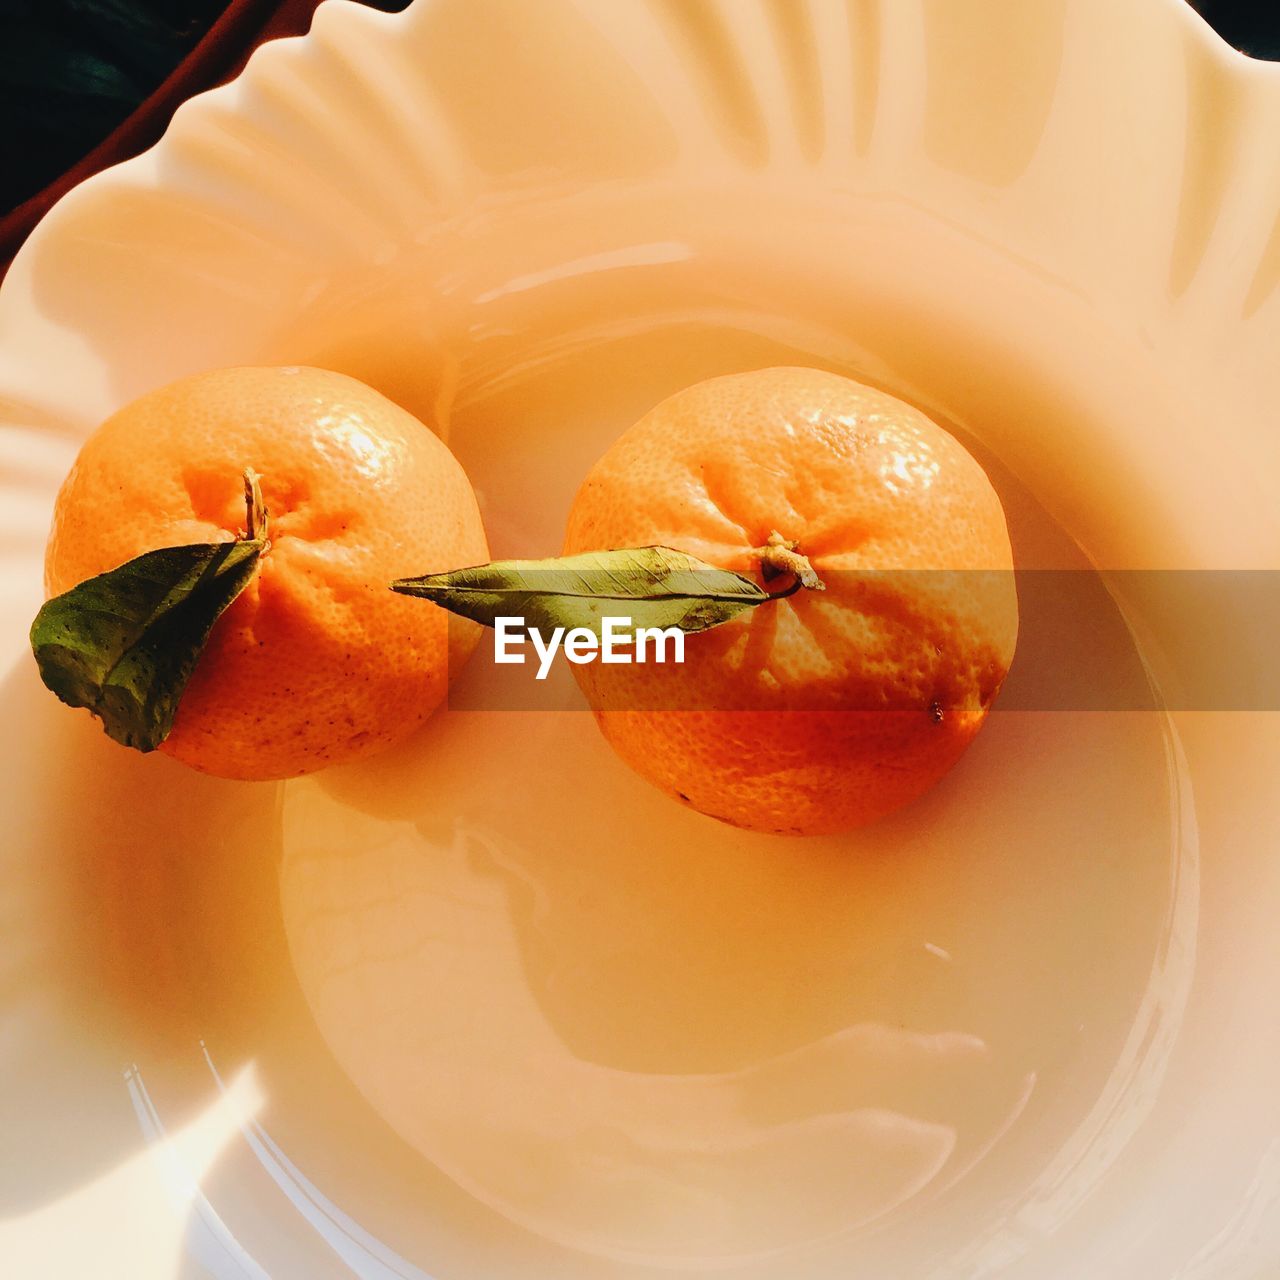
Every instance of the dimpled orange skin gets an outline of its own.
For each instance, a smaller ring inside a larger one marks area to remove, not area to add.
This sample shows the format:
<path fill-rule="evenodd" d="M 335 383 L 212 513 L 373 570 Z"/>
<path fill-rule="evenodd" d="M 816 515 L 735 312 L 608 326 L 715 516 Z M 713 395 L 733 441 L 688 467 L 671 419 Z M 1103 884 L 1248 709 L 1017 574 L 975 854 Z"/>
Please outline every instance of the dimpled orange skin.
<path fill-rule="evenodd" d="M 389 591 L 392 579 L 482 562 L 489 558 L 476 499 L 463 470 L 445 445 L 422 423 L 367 386 L 341 374 L 310 368 L 248 367 L 197 374 L 145 395 L 111 417 L 87 440 L 58 496 L 46 558 L 46 589 L 51 596 L 156 547 L 232 539 L 246 527 L 243 472 L 247 466 L 260 473 L 270 542 L 249 585 L 220 618 L 180 702 L 172 732 L 159 749 L 203 773 L 248 780 L 282 779 L 369 754 L 402 738 L 424 720 L 444 698 L 450 668 L 462 665 L 478 637 L 478 629 L 454 623 L 437 607 Z"/>
<path fill-rule="evenodd" d="M 622 436 L 590 472 L 571 507 L 565 553 L 656 544 L 671 546 L 764 583 L 756 549 L 776 530 L 806 554 L 827 587 L 761 605 L 716 629 L 687 637 L 685 663 L 574 667 L 606 738 L 621 758 L 665 792 L 702 813 L 750 830 L 783 834 L 832 834 L 872 822 L 915 800 L 954 766 L 979 730 L 1012 660 L 1018 627 L 1011 549 L 1002 507 L 981 467 L 956 440 L 920 412 L 885 394 L 829 372 L 781 367 L 712 379 L 669 397 Z M 917 573 L 921 570 L 995 570 L 980 574 Z"/>

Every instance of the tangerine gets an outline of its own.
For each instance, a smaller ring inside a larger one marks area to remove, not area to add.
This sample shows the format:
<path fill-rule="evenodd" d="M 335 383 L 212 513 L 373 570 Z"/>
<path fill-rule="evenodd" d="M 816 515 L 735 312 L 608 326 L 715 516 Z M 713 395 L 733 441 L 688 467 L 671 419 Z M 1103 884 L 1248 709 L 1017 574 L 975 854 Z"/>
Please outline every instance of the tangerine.
<path fill-rule="evenodd" d="M 714 629 L 687 637 L 684 664 L 574 667 L 606 738 L 622 759 L 662 790 L 707 815 L 751 830 L 795 834 L 833 833 L 880 819 L 927 791 L 957 762 L 982 725 L 1012 661 L 1018 631 L 1010 542 L 1001 502 L 981 467 L 957 440 L 919 411 L 896 398 L 838 375 L 809 368 L 773 368 L 711 379 L 673 395 L 621 436 L 591 470 L 572 504 L 565 540 L 566 554 L 656 544 L 682 550 L 718 567 L 753 576 L 771 591 L 804 570 L 810 583 Z"/>
<path fill-rule="evenodd" d="M 410 414 L 352 377 L 309 367 L 241 367 L 196 374 L 149 393 L 114 414 L 87 439 L 57 498 L 45 564 L 46 590 L 52 596 L 154 548 L 234 539 L 245 530 L 244 471 L 259 472 L 269 540 L 250 583 L 218 620 L 184 693 L 162 751 L 198 770 L 230 778 L 261 780 L 295 776 L 370 753 L 407 735 L 444 700 L 449 674 L 474 648 L 479 628 L 450 620 L 438 607 L 393 594 L 388 583 L 402 574 L 440 571 L 488 559 L 477 499 L 459 463 L 440 439 Z"/>

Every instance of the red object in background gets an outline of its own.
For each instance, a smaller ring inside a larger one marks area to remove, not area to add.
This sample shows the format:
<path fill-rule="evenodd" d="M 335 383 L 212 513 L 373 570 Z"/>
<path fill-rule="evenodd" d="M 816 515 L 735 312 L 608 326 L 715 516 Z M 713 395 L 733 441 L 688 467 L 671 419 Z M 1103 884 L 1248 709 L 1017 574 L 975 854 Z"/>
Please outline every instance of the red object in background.
<path fill-rule="evenodd" d="M 0 276 L 33 227 L 63 194 L 92 174 L 143 151 L 161 137 L 175 109 L 190 96 L 233 78 L 243 67 L 253 49 L 264 40 L 307 32 L 319 0 L 233 0 L 207 33 L 158 88 L 134 113 L 62 177 L 0 219 Z"/>

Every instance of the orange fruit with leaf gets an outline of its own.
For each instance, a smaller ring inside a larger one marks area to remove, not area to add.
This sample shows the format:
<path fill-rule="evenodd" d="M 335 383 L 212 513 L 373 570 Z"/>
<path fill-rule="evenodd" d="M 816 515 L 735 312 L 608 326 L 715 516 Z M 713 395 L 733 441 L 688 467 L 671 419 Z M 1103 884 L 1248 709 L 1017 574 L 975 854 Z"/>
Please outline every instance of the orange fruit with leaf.
<path fill-rule="evenodd" d="M 756 831 L 805 834 L 841 831 L 884 817 L 924 793 L 955 765 L 981 727 L 1011 664 L 1018 630 L 1010 543 L 1001 503 L 981 467 L 959 443 L 922 413 L 890 396 L 837 375 L 805 368 L 777 368 L 712 379 L 671 396 L 620 437 L 589 473 L 572 506 L 565 538 L 565 555 L 653 545 L 669 547 L 786 595 L 687 638 L 685 663 L 575 667 L 607 740 L 624 761 L 667 793 L 707 815 Z"/>
<path fill-rule="evenodd" d="M 154 747 L 205 773 L 240 779 L 281 779 L 368 754 L 407 735 L 444 700 L 450 670 L 465 660 L 479 632 L 387 590 L 387 583 L 408 567 L 447 567 L 478 562 L 488 554 L 477 502 L 462 468 L 444 444 L 419 421 L 370 388 L 344 375 L 312 368 L 233 368 L 188 377 L 139 398 L 106 421 L 86 441 L 58 496 L 46 558 L 47 603 L 33 626 L 32 639 L 45 681 L 66 700 L 96 712 L 116 739 L 146 750 Z"/>

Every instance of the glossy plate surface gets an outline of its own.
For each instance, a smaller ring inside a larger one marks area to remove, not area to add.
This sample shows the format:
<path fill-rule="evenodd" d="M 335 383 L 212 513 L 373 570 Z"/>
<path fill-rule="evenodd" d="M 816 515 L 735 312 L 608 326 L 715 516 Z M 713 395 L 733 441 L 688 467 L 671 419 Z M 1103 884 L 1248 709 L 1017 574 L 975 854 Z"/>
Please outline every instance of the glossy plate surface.
<path fill-rule="evenodd" d="M 1279 729 L 1273 712 L 1056 711 L 1000 713 L 953 777 L 911 812 L 848 840 L 794 842 L 744 836 L 673 808 L 617 764 L 582 711 L 500 709 L 482 663 L 416 740 L 378 760 L 282 786 L 224 784 L 121 751 L 41 691 L 25 648 L 52 498 L 82 439 L 105 414 L 144 390 L 194 369 L 237 363 L 317 363 L 363 377 L 442 432 L 477 483 L 495 555 L 553 554 L 576 483 L 616 433 L 667 392 L 709 374 L 784 362 L 841 369 L 910 399 L 956 430 L 984 461 L 1005 502 L 1022 566 L 1085 569 L 1279 569 L 1280 70 L 1235 56 L 1173 0 L 422 0 L 394 17 L 330 0 L 308 38 L 264 47 L 238 81 L 182 107 L 158 148 L 77 188 L 40 226 L 0 289 L 0 574 L 5 831 L 0 959 L 0 1256 L 24 1276 L 636 1279 L 704 1269 L 761 1280 L 857 1275 L 1038 1280 L 1255 1277 L 1280 1267 L 1280 1030 L 1275 1017 Z M 1100 592 L 1084 622 L 1153 670 L 1196 629 Z M 1081 646 L 1070 631 L 1035 652 Z"/>

